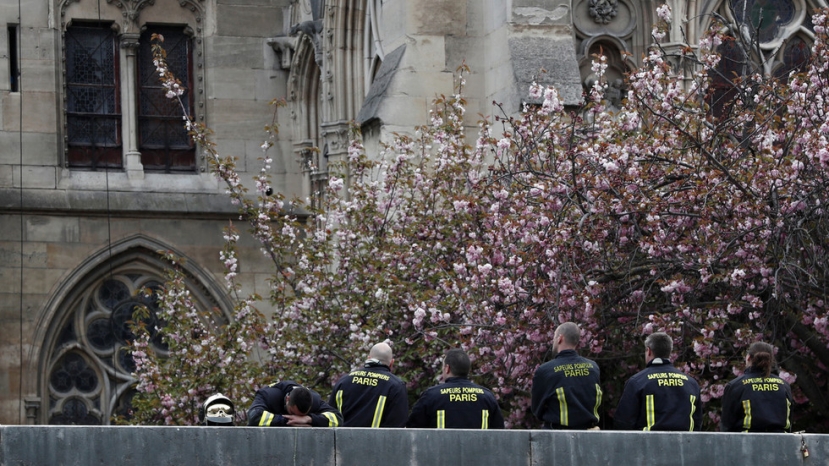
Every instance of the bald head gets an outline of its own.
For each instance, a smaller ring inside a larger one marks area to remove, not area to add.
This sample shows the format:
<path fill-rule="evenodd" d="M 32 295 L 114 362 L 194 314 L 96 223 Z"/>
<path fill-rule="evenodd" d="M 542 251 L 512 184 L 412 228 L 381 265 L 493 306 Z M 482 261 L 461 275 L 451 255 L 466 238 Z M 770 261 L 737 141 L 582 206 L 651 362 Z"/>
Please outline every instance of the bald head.
<path fill-rule="evenodd" d="M 564 322 L 557 327 L 554 333 L 553 349 L 555 354 L 560 351 L 570 349 L 576 349 L 580 341 L 581 333 L 578 325 L 572 322 Z"/>
<path fill-rule="evenodd" d="M 375 359 L 385 366 L 390 366 L 393 360 L 393 355 L 391 347 L 385 343 L 378 343 L 371 348 L 368 358 L 371 359 Z"/>

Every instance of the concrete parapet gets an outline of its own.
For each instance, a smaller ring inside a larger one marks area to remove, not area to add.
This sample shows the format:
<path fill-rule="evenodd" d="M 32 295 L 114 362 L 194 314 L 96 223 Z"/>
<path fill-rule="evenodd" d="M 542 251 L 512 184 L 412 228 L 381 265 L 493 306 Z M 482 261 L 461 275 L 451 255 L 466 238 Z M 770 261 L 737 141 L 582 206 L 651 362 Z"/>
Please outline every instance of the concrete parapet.
<path fill-rule="evenodd" d="M 61 464 L 68 465 L 117 464 L 123 466 L 151 464 L 237 465 L 244 464 L 295 465 L 490 465 L 539 465 L 554 464 L 558 466 L 631 464 L 731 466 L 735 464 L 824 465 L 829 459 L 829 436 L 812 434 L 742 434 L 708 433 L 508 430 L 502 431 L 474 431 L 419 429 L 341 429 L 184 427 L 84 426 L 2 426 L 0 430 L 0 465 L 35 464 Z M 810 458 L 804 458 L 800 447 L 805 443 L 809 450 Z"/>

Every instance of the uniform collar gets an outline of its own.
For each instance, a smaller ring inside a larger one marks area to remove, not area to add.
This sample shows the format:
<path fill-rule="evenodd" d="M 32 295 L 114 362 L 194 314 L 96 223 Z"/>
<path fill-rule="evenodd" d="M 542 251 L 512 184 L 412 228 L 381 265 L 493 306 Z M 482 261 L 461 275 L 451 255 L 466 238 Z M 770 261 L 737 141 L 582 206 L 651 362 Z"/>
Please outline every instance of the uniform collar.
<path fill-rule="evenodd" d="M 577 352 L 573 349 L 566 349 L 558 352 L 558 354 L 554 358 L 573 356 L 577 355 Z"/>
<path fill-rule="evenodd" d="M 647 365 L 649 367 L 653 365 L 671 365 L 671 361 L 667 359 L 659 358 L 654 358 L 654 359 L 650 361 Z"/>
<path fill-rule="evenodd" d="M 389 370 L 389 366 L 386 365 L 381 363 L 374 360 L 369 360 L 364 364 L 364 368 L 382 368 L 388 370 Z"/>

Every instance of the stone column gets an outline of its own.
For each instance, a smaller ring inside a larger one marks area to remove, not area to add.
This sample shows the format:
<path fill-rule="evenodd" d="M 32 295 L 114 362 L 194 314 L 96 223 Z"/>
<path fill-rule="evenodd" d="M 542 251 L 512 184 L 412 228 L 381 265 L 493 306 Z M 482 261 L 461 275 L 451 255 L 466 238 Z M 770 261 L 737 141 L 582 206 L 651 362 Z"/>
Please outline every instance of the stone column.
<path fill-rule="evenodd" d="M 26 419 L 26 425 L 34 425 L 38 423 L 37 420 L 41 403 L 40 397 L 26 397 L 24 401 L 25 405 Z"/>
<path fill-rule="evenodd" d="M 125 33 L 120 36 L 121 42 L 121 47 L 125 52 L 124 66 L 121 74 L 122 82 L 122 92 L 121 96 L 122 110 L 122 138 L 125 151 L 125 169 L 129 180 L 144 180 L 144 174 L 141 156 L 137 146 L 137 135 L 138 121 L 136 104 L 137 98 L 136 70 L 137 68 L 136 59 L 140 35 L 136 33 Z"/>

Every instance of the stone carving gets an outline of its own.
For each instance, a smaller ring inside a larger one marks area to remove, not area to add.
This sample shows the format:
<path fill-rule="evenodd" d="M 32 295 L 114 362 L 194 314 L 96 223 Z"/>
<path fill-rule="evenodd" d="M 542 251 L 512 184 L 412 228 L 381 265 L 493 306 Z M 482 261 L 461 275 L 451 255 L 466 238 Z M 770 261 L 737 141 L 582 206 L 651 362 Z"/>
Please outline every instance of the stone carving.
<path fill-rule="evenodd" d="M 306 21 L 292 26 L 289 35 L 293 37 L 300 33 L 306 35 L 311 39 L 314 46 L 315 54 L 315 60 L 320 68 L 322 68 L 322 48 L 321 37 L 323 30 L 323 22 L 322 19 Z"/>
<path fill-rule="evenodd" d="M 618 14 L 618 0 L 589 0 L 589 13 L 596 23 L 601 24 L 608 24 Z"/>

